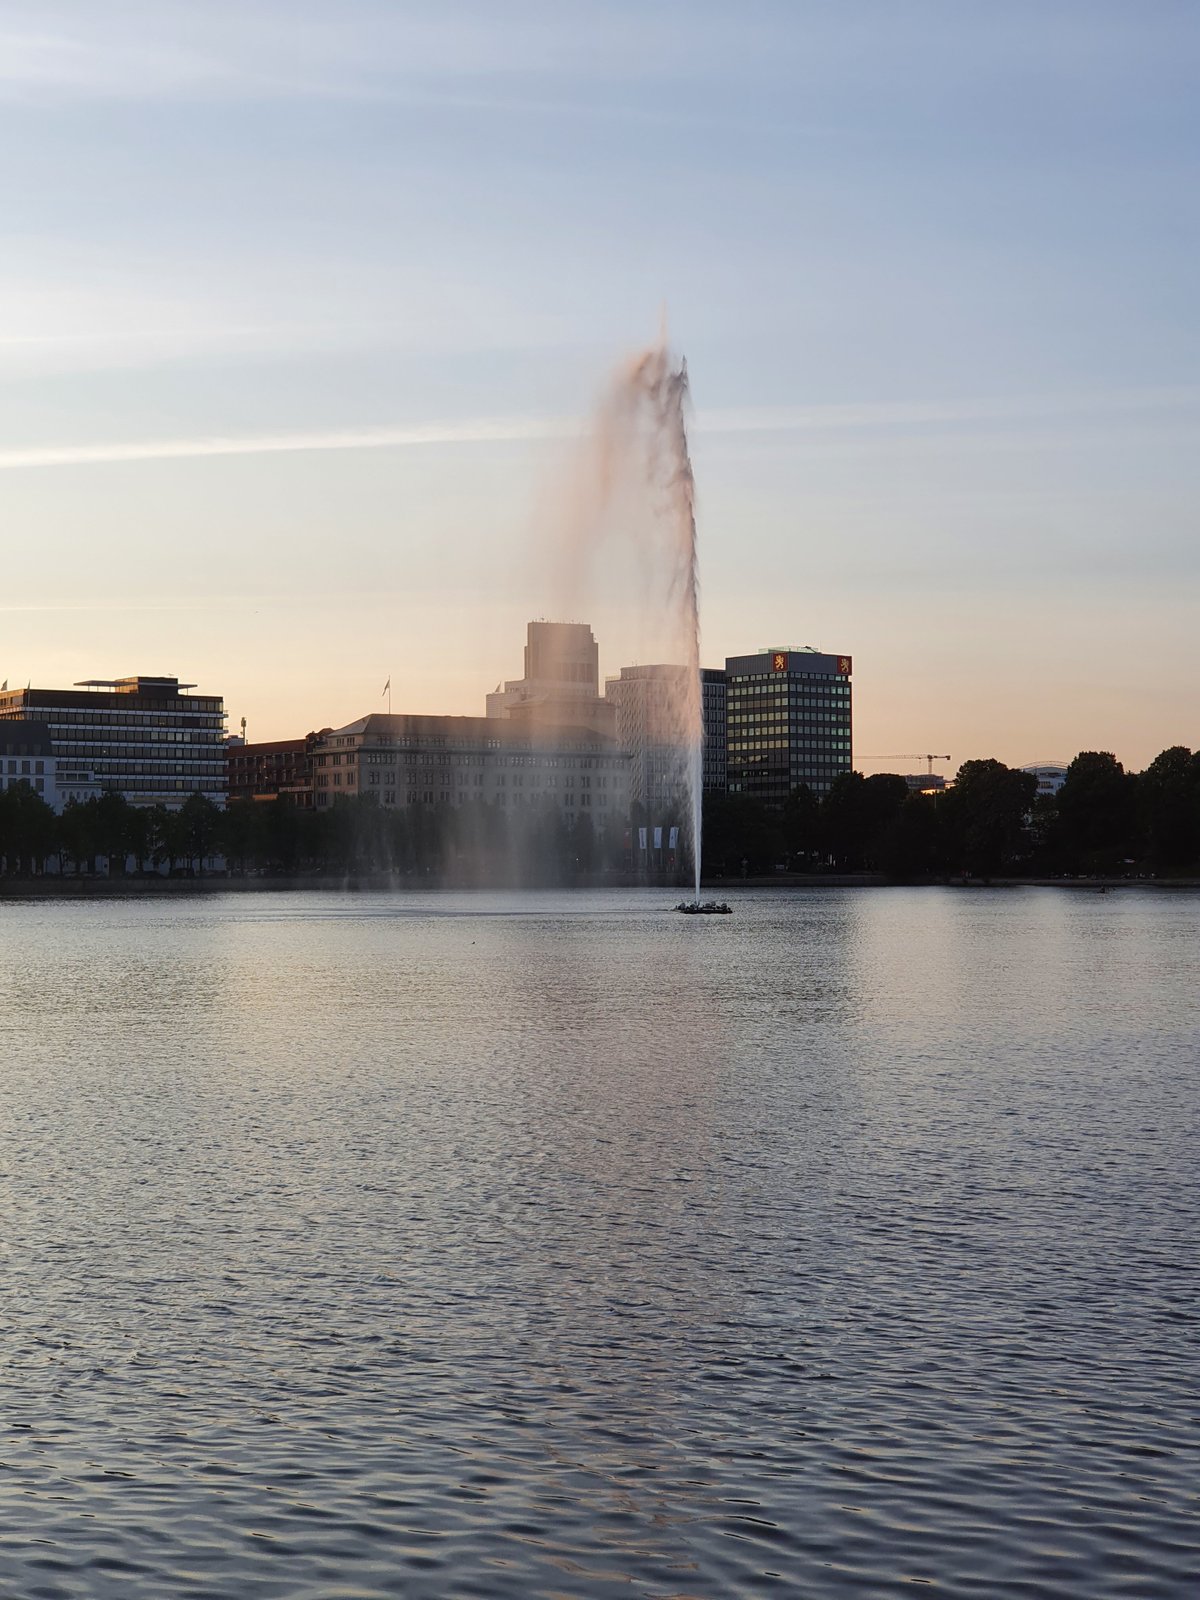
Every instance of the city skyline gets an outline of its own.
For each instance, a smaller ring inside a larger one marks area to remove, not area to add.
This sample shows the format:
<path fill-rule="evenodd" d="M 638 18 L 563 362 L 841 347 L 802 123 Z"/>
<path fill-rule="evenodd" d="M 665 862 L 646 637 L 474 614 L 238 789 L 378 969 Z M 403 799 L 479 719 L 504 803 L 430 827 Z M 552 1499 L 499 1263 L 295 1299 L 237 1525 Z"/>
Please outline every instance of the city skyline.
<path fill-rule="evenodd" d="M 1195 21 L 1175 6 L 1015 5 L 986 15 L 926 2 L 906 18 L 877 6 L 625 7 L 435 8 L 360 4 L 335 19 L 318 6 L 123 5 L 118 12 L 54 3 L 9 6 L 0 25 L 0 156 L 11 204 L 0 284 L 0 511 L 9 534 L 0 678 L 48 683 L 152 669 L 210 684 L 262 740 L 369 713 L 386 678 L 406 711 L 477 714 L 529 616 L 588 615 L 610 672 L 659 653 L 610 600 L 567 610 L 544 560 L 549 487 L 612 364 L 653 334 L 662 302 L 693 374 L 705 661 L 777 643 L 851 651 L 856 660 L 856 751 L 942 750 L 1018 763 L 1100 747 L 1139 769 L 1167 744 L 1195 742 L 1195 429 L 1200 416 L 1189 243 L 1195 232 Z"/>

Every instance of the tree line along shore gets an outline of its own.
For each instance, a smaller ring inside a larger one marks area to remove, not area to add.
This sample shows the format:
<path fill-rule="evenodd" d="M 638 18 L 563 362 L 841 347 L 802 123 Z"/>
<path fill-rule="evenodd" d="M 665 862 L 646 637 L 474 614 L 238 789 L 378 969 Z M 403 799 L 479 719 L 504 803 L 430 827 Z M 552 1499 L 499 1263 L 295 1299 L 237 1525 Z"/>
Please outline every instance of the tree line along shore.
<path fill-rule="evenodd" d="M 1035 777 L 993 759 L 964 762 L 953 787 L 937 794 L 913 793 L 898 775 L 843 773 L 820 802 L 806 787 L 795 791 L 780 809 L 738 794 L 705 796 L 702 855 L 705 880 L 854 877 L 902 883 L 964 878 L 1181 877 L 1200 873 L 1200 753 L 1179 745 L 1162 752 L 1142 773 L 1129 773 L 1110 753 L 1084 752 L 1073 761 L 1057 795 L 1037 797 Z M 9 879 L 237 877 L 367 879 L 379 875 L 452 883 L 563 885 L 669 877 L 690 878 L 690 863 L 637 855 L 639 817 L 597 828 L 586 815 L 571 826 L 553 806 L 506 811 L 494 805 L 379 807 L 370 795 L 346 800 L 317 813 L 283 801 L 237 801 L 222 809 L 197 793 L 176 810 L 135 807 L 114 791 L 55 812 L 31 790 L 18 785 L 0 794 L 0 871 Z"/>

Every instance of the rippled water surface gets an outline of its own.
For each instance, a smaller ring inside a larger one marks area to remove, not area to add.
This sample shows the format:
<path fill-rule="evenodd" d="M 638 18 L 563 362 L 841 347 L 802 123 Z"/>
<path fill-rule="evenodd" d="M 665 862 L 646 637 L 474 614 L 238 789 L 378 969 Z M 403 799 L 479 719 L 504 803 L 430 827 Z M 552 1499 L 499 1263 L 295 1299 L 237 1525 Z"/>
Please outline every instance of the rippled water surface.
<path fill-rule="evenodd" d="M 730 919 L 679 918 L 663 894 L 357 897 L 275 894 L 0 906 L 0 1594 L 22 1600 L 301 1597 L 671 1597 L 896 1595 L 920 1585 L 954 1596 L 1156 1597 L 1200 1595 L 1200 1128 L 1200 897 L 1159 892 L 929 891 L 745 893 Z"/>

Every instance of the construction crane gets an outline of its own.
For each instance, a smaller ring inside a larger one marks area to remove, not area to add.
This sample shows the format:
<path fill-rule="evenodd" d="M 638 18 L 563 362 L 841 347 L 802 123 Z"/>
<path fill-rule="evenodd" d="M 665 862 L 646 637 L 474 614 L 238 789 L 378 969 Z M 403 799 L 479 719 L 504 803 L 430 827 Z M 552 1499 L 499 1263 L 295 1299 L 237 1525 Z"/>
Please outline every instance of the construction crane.
<path fill-rule="evenodd" d="M 873 757 L 859 756 L 859 760 L 865 762 L 875 762 L 895 760 L 924 760 L 928 763 L 927 770 L 928 774 L 932 774 L 934 760 L 950 762 L 950 754 L 938 755 L 927 753 L 895 753 Z"/>

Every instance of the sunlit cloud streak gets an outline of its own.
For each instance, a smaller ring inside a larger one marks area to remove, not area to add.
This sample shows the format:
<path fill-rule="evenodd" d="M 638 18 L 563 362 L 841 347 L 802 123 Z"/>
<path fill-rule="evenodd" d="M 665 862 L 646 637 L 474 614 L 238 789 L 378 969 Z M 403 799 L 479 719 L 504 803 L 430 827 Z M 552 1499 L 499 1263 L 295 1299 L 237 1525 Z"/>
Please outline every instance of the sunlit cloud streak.
<path fill-rule="evenodd" d="M 665 67 L 687 72 L 715 56 L 727 65 L 736 52 L 747 53 L 746 30 L 741 20 L 709 15 L 705 27 L 687 31 L 643 8 L 577 8 L 568 20 L 553 0 L 538 0 L 502 14 L 484 0 L 460 0 L 451 16 L 438 8 L 398 7 L 385 0 L 360 0 L 352 28 L 339 8 L 303 7 L 291 0 L 259 0 L 250 6 L 213 0 L 128 0 L 116 27 L 110 10 L 79 0 L 13 0 L 0 23 L 0 101 L 28 102 L 269 100 L 278 98 L 383 100 L 508 111 L 622 114 L 622 104 L 581 107 L 561 89 L 566 76 L 577 82 L 659 75 Z M 554 86 L 556 93 L 528 92 L 533 82 Z M 496 92 L 496 84 L 515 83 L 516 92 Z M 654 116 L 652 107 L 628 114 Z"/>
<path fill-rule="evenodd" d="M 37 447 L 0 450 L 0 470 L 54 466 L 120 463 L 212 457 L 531 441 L 570 437 L 578 431 L 578 425 L 552 419 L 499 418 L 409 426 L 383 426 L 375 428 L 235 436 L 215 436 Z"/>
<path fill-rule="evenodd" d="M 514 416 L 351 429 L 32 446 L 0 449 L 0 470 L 293 453 L 547 442 L 578 437 L 586 424 L 581 418 Z M 703 435 L 868 431 L 966 427 L 982 423 L 1041 423 L 1165 412 L 1187 412 L 1200 407 L 1200 388 L 1179 387 L 1078 395 L 967 399 L 943 402 L 859 403 L 702 410 L 692 419 L 692 430 Z"/>

